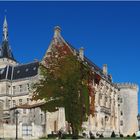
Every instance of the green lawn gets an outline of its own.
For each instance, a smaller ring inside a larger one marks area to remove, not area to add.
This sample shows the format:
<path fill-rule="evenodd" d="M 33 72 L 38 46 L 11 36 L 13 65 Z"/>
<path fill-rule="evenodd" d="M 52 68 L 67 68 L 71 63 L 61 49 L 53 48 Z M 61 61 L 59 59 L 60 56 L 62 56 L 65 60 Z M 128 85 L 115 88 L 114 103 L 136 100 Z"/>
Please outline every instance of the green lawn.
<path fill-rule="evenodd" d="M 133 140 L 138 139 L 134 136 L 130 136 L 128 137 L 123 137 L 109 138 L 111 137 L 107 138 L 97 138 L 94 140 L 113 140 L 115 139 L 118 140 L 116 139 L 121 140 L 127 140 L 127 139 L 131 140 L 132 139 Z M 45 140 L 48 139 L 58 139 L 58 134 L 52 134 L 54 135 L 50 134 L 49 133 L 48 138 L 43 137 L 39 139 Z M 72 139 L 72 134 L 63 134 L 62 140 L 63 139 Z M 78 139 L 87 139 L 85 137 L 81 136 L 80 135 Z"/>

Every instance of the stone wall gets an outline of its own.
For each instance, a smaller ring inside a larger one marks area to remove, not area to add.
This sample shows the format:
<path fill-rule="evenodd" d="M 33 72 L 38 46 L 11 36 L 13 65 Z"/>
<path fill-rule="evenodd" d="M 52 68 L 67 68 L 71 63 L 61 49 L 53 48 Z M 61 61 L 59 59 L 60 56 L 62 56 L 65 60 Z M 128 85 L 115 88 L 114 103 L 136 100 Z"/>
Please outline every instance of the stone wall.
<path fill-rule="evenodd" d="M 39 125 L 34 125 L 34 123 L 32 123 L 32 125 L 27 128 L 26 126 L 25 128 L 21 122 L 18 126 L 18 138 L 22 138 L 26 140 L 29 139 L 35 139 L 43 136 L 43 127 Z M 0 138 L 15 138 L 16 136 L 16 125 L 7 124 L 3 124 L 1 128 L 0 126 Z M 32 135 L 24 135 L 28 133 Z"/>

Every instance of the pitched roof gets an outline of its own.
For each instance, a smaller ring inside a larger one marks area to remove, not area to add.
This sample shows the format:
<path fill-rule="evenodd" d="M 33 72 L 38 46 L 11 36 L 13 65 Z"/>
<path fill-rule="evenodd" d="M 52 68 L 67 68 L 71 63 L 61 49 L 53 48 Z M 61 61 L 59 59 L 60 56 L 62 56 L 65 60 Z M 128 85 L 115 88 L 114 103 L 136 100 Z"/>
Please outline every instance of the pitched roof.
<path fill-rule="evenodd" d="M 1 68 L 0 71 L 0 80 L 6 80 L 4 79 L 12 80 L 16 80 L 26 78 L 32 77 L 37 75 L 38 73 L 39 62 L 34 62 L 30 63 L 21 65 L 13 66 L 6 66 L 5 68 Z"/>
<path fill-rule="evenodd" d="M 61 36 L 61 31 L 60 27 L 56 26 L 54 32 L 54 34 L 51 44 L 50 44 L 45 56 L 46 57 L 47 57 L 47 53 L 52 52 L 50 51 L 55 51 L 55 46 L 57 47 L 58 45 L 62 47 L 66 47 L 67 45 L 67 48 L 71 51 L 73 52 L 71 53 L 76 53 L 78 57 L 79 55 L 79 50 L 78 50 L 74 47 Z M 112 83 L 111 76 L 109 75 L 105 75 L 103 72 L 103 70 L 90 60 L 85 56 L 84 57 L 84 62 L 88 64 L 94 71 L 104 79 L 110 83 Z"/>
<path fill-rule="evenodd" d="M 12 79 L 14 80 L 19 79 L 31 77 L 37 75 L 38 73 L 39 62 L 34 62 L 32 63 L 26 64 L 15 66 L 17 67 L 14 67 L 13 75 Z"/>

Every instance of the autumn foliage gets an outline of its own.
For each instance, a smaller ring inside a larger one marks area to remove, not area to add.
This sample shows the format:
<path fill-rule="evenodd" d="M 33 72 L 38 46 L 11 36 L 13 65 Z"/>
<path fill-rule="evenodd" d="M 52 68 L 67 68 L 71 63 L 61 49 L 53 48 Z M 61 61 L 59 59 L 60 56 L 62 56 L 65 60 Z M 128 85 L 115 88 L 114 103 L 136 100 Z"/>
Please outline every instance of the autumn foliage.
<path fill-rule="evenodd" d="M 65 109 L 65 114 L 67 122 L 69 123 L 72 129 L 72 132 L 74 136 L 78 136 L 79 131 L 82 129 L 82 123 L 87 120 L 87 119 L 90 113 L 94 116 L 94 109 L 95 95 L 93 85 L 93 80 L 94 76 L 88 64 L 81 60 L 77 55 L 73 55 L 73 53 L 64 45 L 63 47 L 58 45 L 59 46 L 55 46 L 53 50 L 47 54 L 47 56 L 44 61 L 44 63 L 40 63 L 40 69 L 42 78 L 39 82 L 34 85 L 34 93 L 32 99 L 35 100 L 43 99 L 46 103 L 42 107 L 43 110 L 51 112 L 57 111 L 58 107 L 64 107 Z M 91 97 L 91 102 L 90 100 Z"/>

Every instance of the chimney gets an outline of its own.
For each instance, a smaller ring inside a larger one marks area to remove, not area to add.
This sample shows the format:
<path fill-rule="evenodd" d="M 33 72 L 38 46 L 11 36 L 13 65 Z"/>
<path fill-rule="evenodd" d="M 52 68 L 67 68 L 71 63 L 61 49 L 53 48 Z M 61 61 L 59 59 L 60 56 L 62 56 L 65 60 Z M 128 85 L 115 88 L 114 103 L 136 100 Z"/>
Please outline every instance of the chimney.
<path fill-rule="evenodd" d="M 55 26 L 54 31 L 54 37 L 60 36 L 61 30 L 62 29 L 58 26 Z"/>
<path fill-rule="evenodd" d="M 79 56 L 82 61 L 84 60 L 84 48 L 82 46 L 79 50 Z"/>
<path fill-rule="evenodd" d="M 108 72 L 107 68 L 107 64 L 104 64 L 103 67 L 103 72 L 107 77 Z"/>
<path fill-rule="evenodd" d="M 73 54 L 74 52 L 74 56 L 76 56 L 76 51 L 75 48 Z"/>
<path fill-rule="evenodd" d="M 112 77 L 111 73 L 109 76 L 112 83 L 113 80 Z"/>

